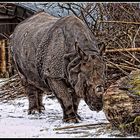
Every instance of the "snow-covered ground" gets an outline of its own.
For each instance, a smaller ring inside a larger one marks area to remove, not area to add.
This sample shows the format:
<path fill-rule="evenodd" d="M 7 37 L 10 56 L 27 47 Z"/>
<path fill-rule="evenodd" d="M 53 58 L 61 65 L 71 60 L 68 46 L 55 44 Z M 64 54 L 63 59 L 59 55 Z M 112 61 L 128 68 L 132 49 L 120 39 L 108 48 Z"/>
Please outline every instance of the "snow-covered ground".
<path fill-rule="evenodd" d="M 81 100 L 78 111 L 83 120 L 78 123 L 79 124 L 70 123 L 72 124 L 64 123 L 62 120 L 62 110 L 56 98 L 51 98 L 46 95 L 43 100 L 46 109 L 43 114 L 39 115 L 40 114 L 28 115 L 27 116 L 28 102 L 27 97 L 23 97 L 15 100 L 10 101 L 6 103 L 1 102 L 0 105 L 0 138 L 77 138 L 85 137 L 92 138 L 108 138 L 123 137 L 120 132 L 116 130 L 113 131 L 109 129 L 106 129 L 110 126 L 107 124 L 96 125 L 84 127 L 66 128 L 68 129 L 57 130 L 57 128 L 60 128 L 68 126 L 76 126 L 80 125 L 104 123 L 108 123 L 108 122 L 103 111 L 98 112 L 92 111 L 90 110 L 83 100 Z"/>

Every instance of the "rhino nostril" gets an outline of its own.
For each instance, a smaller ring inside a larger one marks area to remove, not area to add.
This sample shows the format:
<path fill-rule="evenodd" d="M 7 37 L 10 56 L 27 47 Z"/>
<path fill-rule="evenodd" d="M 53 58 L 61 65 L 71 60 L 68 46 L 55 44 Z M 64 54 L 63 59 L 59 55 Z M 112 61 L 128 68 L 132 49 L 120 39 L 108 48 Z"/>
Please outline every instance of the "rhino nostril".
<path fill-rule="evenodd" d="M 98 87 L 97 85 L 95 89 L 96 93 L 98 92 L 102 92 L 103 94 L 104 90 L 104 87 L 102 85 L 98 85 Z"/>

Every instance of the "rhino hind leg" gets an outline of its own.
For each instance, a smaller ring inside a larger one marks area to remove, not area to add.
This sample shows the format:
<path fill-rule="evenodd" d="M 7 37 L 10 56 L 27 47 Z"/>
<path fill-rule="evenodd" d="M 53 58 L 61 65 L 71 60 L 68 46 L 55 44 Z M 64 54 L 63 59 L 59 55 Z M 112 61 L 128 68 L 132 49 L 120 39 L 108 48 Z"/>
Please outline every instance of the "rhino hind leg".
<path fill-rule="evenodd" d="M 64 81 L 53 79 L 49 79 L 48 81 L 51 88 L 59 102 L 63 111 L 63 120 L 64 122 L 73 123 L 78 123 L 79 121 L 79 120 L 76 114 L 75 113 L 73 105 L 72 97 L 71 94 L 69 94 L 67 85 L 66 84 Z"/>
<path fill-rule="evenodd" d="M 43 110 L 45 110 L 45 108 L 43 104 L 42 103 L 43 93 L 44 92 L 34 86 L 30 84 L 29 84 L 25 87 L 26 91 L 26 95 L 27 93 L 29 103 L 28 114 L 34 114 L 35 112 L 36 111 L 40 113 L 42 113 Z"/>
<path fill-rule="evenodd" d="M 39 106 L 39 110 L 41 113 L 44 109 L 45 111 L 45 106 L 43 104 L 43 91 L 42 90 L 38 90 L 38 100 Z"/>

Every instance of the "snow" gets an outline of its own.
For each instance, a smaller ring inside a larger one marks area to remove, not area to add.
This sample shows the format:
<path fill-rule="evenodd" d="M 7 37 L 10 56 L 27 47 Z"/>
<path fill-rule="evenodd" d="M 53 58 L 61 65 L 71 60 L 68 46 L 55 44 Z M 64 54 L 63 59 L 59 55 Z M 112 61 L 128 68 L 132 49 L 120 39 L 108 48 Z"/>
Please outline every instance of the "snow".
<path fill-rule="evenodd" d="M 6 103 L 0 102 L 0 138 L 75 138 L 79 138 L 83 137 L 87 138 L 107 138 L 120 137 L 119 132 L 115 130 L 114 129 L 113 134 L 111 130 L 106 131 L 107 124 L 103 126 L 81 127 L 66 129 L 60 130 L 56 130 L 54 129 L 69 126 L 73 126 L 89 124 L 105 123 L 109 123 L 108 122 L 103 111 L 98 112 L 92 111 L 91 111 L 83 100 L 81 100 L 78 110 L 78 114 L 82 117 L 82 122 L 81 120 L 78 124 L 70 123 L 64 123 L 62 120 L 62 110 L 56 98 L 51 98 L 47 95 L 43 97 L 43 102 L 46 108 L 43 114 L 39 114 L 37 113 L 33 115 L 28 115 L 27 113 L 28 105 L 28 101 L 26 97 L 19 98 L 8 102 Z"/>

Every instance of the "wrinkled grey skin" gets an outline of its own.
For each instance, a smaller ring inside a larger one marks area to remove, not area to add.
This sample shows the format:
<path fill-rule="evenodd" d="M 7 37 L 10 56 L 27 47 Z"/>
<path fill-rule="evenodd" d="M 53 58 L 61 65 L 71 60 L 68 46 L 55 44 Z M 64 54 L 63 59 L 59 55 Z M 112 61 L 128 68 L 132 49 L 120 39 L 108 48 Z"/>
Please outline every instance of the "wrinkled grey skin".
<path fill-rule="evenodd" d="M 59 18 L 53 17 L 44 12 L 40 12 L 27 19 L 18 25 L 15 30 L 11 37 L 10 45 L 16 67 L 21 78 L 22 83 L 25 87 L 26 91 L 29 101 L 29 114 L 33 113 L 36 110 L 41 113 L 44 108 L 42 101 L 42 97 L 43 91 L 52 91 L 55 95 L 60 103 L 63 110 L 63 122 L 77 122 L 80 117 L 77 113 L 79 102 L 83 98 L 91 110 L 100 111 L 103 105 L 102 101 L 102 97 L 105 77 L 104 76 L 105 64 L 103 60 L 102 53 L 98 48 L 94 38 L 90 31 L 83 22 L 74 16 L 68 16 L 63 18 Z"/>

